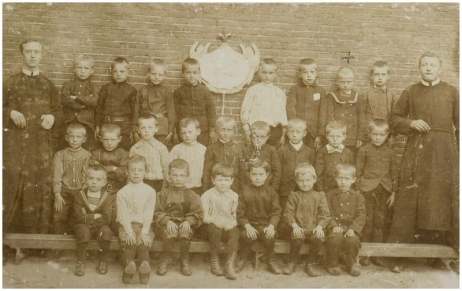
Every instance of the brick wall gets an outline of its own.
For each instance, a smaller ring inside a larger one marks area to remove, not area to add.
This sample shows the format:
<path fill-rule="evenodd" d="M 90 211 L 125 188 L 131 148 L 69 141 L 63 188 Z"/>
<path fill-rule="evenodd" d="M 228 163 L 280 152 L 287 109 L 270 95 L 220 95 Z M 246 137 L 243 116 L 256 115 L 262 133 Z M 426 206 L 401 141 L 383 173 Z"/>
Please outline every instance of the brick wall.
<path fill-rule="evenodd" d="M 307 57 L 315 58 L 319 65 L 319 84 L 329 90 L 333 89 L 336 70 L 347 62 L 340 60 L 350 51 L 354 58 L 350 64 L 357 74 L 357 89 L 369 87 L 369 66 L 378 59 L 390 62 L 392 76 L 388 86 L 399 96 L 403 89 L 419 80 L 417 65 L 419 56 L 426 50 L 434 51 L 444 58 L 442 79 L 457 86 L 459 81 L 459 3 L 441 4 L 417 4 L 413 3 L 393 4 L 328 3 L 310 4 L 181 4 L 153 3 L 131 4 L 123 3 L 113 4 L 71 3 L 61 4 L 3 3 L 3 78 L 20 71 L 22 59 L 17 46 L 26 38 L 36 38 L 43 42 L 44 48 L 41 70 L 59 86 L 73 76 L 72 60 L 76 54 L 91 53 L 96 59 L 94 80 L 100 85 L 110 80 L 108 68 L 112 59 L 117 56 L 124 56 L 133 64 L 129 82 L 138 88 L 147 82 L 146 72 L 148 61 L 152 58 L 163 58 L 169 66 L 165 83 L 174 89 L 181 84 L 181 63 L 188 55 L 190 46 L 197 40 L 201 45 L 211 41 L 210 52 L 221 44 L 216 35 L 223 30 L 233 34 L 229 45 L 240 52 L 239 44 L 249 45 L 254 42 L 260 50 L 262 58 L 271 57 L 281 65 L 276 84 L 287 92 L 297 81 L 295 68 L 300 59 Z M 226 97 L 225 114 L 235 116 L 237 120 L 246 87 L 240 92 Z M 215 93 L 217 112 L 221 113 L 221 95 Z M 260 80 L 256 75 L 251 85 Z"/>

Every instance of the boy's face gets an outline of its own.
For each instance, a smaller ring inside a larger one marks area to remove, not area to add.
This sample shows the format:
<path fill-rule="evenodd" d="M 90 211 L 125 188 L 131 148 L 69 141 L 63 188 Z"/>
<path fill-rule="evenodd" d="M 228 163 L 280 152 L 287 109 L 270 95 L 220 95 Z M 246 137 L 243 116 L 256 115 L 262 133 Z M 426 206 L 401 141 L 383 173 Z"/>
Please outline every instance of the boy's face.
<path fill-rule="evenodd" d="M 117 132 L 104 132 L 102 136 L 101 135 L 100 140 L 105 150 L 110 152 L 116 149 L 117 149 L 119 143 L 121 142 L 122 138 Z"/>
<path fill-rule="evenodd" d="M 441 68 L 439 59 L 435 57 L 423 57 L 420 62 L 419 71 L 420 69 L 421 76 L 423 80 L 428 82 L 432 82 L 438 79 L 441 72 Z"/>
<path fill-rule="evenodd" d="M 330 129 L 326 136 L 329 145 L 335 148 L 339 147 L 342 144 L 346 137 L 346 135 L 342 129 Z"/>
<path fill-rule="evenodd" d="M 356 180 L 356 178 L 351 171 L 345 170 L 340 170 L 338 174 L 337 174 L 335 178 L 337 185 L 342 192 L 349 191 L 351 187 L 351 186 Z"/>
<path fill-rule="evenodd" d="M 387 129 L 385 128 L 377 127 L 373 127 L 369 133 L 369 137 L 372 144 L 376 146 L 380 146 L 385 142 L 387 138 L 389 133 Z"/>
<path fill-rule="evenodd" d="M 185 143 L 187 144 L 191 144 L 197 141 L 197 137 L 201 132 L 200 128 L 196 128 L 194 124 L 190 124 L 185 127 L 181 127 L 180 130 L 180 136 Z"/>
<path fill-rule="evenodd" d="M 213 184 L 218 191 L 222 193 L 224 193 L 229 190 L 234 180 L 232 177 L 227 177 L 220 175 L 216 175 L 212 180 Z"/>
<path fill-rule="evenodd" d="M 297 183 L 299 189 L 305 192 L 309 191 L 313 189 L 313 186 L 317 179 L 314 177 L 309 173 L 300 173 L 296 179 L 296 183 Z"/>
<path fill-rule="evenodd" d="M 248 174 L 251 182 L 254 186 L 260 186 L 264 185 L 265 182 L 269 174 L 270 173 L 267 173 L 263 167 L 258 167 L 260 168 L 253 167 Z"/>
<path fill-rule="evenodd" d="M 261 64 L 258 73 L 262 83 L 269 84 L 273 83 L 275 79 L 277 76 L 277 68 L 275 65 L 269 64 Z"/>
<path fill-rule="evenodd" d="M 113 67 L 112 72 L 112 76 L 115 82 L 120 83 L 125 82 L 127 79 L 129 75 L 129 72 L 127 64 L 123 63 L 116 63 Z"/>
<path fill-rule="evenodd" d="M 184 169 L 180 169 L 172 168 L 170 171 L 169 176 L 170 182 L 172 186 L 177 187 L 184 187 L 185 182 L 188 177 L 188 174 L 186 170 Z"/>
<path fill-rule="evenodd" d="M 23 55 L 23 59 L 24 65 L 28 70 L 32 70 L 37 69 L 39 65 L 42 57 L 42 47 L 40 43 L 36 42 L 29 42 L 31 43 L 24 44 L 22 53 Z"/>
<path fill-rule="evenodd" d="M 75 65 L 74 70 L 74 71 L 77 77 L 81 80 L 85 80 L 89 78 L 94 72 L 94 70 L 89 61 L 80 61 Z"/>
<path fill-rule="evenodd" d="M 317 75 L 317 65 L 315 64 L 311 64 L 309 65 L 302 65 L 300 66 L 300 70 L 298 74 L 299 76 L 305 84 L 310 85 L 311 85 L 315 82 Z"/>
<path fill-rule="evenodd" d="M 235 128 L 234 127 L 234 123 L 230 122 L 226 123 L 224 123 L 220 124 L 217 128 L 217 131 L 219 138 L 220 139 L 224 141 L 229 141 L 234 132 Z"/>
<path fill-rule="evenodd" d="M 350 94 L 350 93 L 353 88 L 355 84 L 354 74 L 350 71 L 344 71 L 343 73 L 339 74 L 338 74 L 337 78 L 336 83 L 339 89 L 342 94 Z"/>
<path fill-rule="evenodd" d="M 261 146 L 262 146 L 266 143 L 269 138 L 269 133 L 266 132 L 266 130 L 251 130 L 255 133 L 251 135 L 251 141 L 254 147 L 257 143 L 257 139 L 258 139 Z"/>
<path fill-rule="evenodd" d="M 137 184 L 143 181 L 146 171 L 146 167 L 145 163 L 141 162 L 138 162 L 134 163 L 129 163 L 128 168 L 128 175 L 129 179 L 132 183 Z"/>
<path fill-rule="evenodd" d="M 295 144 L 299 144 L 306 135 L 307 133 L 305 126 L 304 126 L 300 124 L 293 124 L 289 126 L 288 127 L 287 135 L 291 143 Z"/>
<path fill-rule="evenodd" d="M 155 120 L 152 118 L 148 119 L 140 119 L 139 122 L 138 128 L 140 132 L 141 138 L 144 140 L 151 140 L 154 136 L 157 131 L 158 131 L 158 127 Z"/>
<path fill-rule="evenodd" d="M 373 82 L 373 84 L 377 87 L 382 88 L 380 87 L 386 86 L 387 82 L 388 81 L 390 77 L 388 71 L 388 67 L 374 67 L 372 73 L 370 77 Z"/>
<path fill-rule="evenodd" d="M 184 70 L 182 73 L 183 76 L 188 83 L 193 86 L 197 85 L 200 75 L 200 66 L 198 65 L 186 65 Z"/>
<path fill-rule="evenodd" d="M 65 136 L 65 139 L 71 149 L 75 150 L 81 148 L 83 143 L 86 141 L 86 133 L 84 130 L 74 129 L 68 131 Z"/>
<path fill-rule="evenodd" d="M 163 81 L 165 77 L 165 67 L 156 65 L 150 67 L 150 71 L 148 73 L 149 78 L 152 83 L 156 85 L 158 85 L 163 82 Z"/>
<path fill-rule="evenodd" d="M 107 177 L 105 172 L 101 171 L 89 170 L 86 175 L 86 182 L 89 190 L 93 192 L 95 192 L 100 191 L 102 187 L 106 185 L 107 181 Z"/>

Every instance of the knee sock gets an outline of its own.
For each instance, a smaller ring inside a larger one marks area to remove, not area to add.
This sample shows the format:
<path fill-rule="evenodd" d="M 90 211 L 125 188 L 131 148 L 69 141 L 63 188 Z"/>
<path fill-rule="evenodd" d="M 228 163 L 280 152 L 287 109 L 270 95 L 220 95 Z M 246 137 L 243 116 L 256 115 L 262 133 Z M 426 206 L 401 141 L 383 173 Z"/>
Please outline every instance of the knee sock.
<path fill-rule="evenodd" d="M 135 259 L 137 247 L 136 245 L 127 245 L 124 247 L 123 260 L 124 265 L 128 259 L 130 261 Z"/>
<path fill-rule="evenodd" d="M 140 265 L 143 261 L 147 261 L 149 264 L 150 262 L 149 248 L 146 245 L 142 244 L 141 244 L 137 247 L 138 257 L 138 262 Z"/>
<path fill-rule="evenodd" d="M 77 248 L 77 260 L 81 262 L 85 262 L 86 256 L 86 251 L 88 243 L 86 242 L 81 242 L 83 243 L 78 243 Z"/>
<path fill-rule="evenodd" d="M 100 241 L 99 258 L 101 260 L 107 260 L 107 256 L 109 251 L 110 243 L 112 242 L 108 241 Z"/>

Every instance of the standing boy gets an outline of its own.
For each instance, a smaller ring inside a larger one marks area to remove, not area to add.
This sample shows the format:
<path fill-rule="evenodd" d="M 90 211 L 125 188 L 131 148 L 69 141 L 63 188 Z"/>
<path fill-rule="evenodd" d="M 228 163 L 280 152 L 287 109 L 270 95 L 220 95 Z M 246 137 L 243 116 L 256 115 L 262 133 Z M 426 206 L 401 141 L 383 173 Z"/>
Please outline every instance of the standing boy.
<path fill-rule="evenodd" d="M 260 64 L 258 73 L 262 82 L 255 85 L 248 89 L 244 98 L 241 108 L 241 120 L 246 137 L 246 143 L 250 144 L 251 125 L 257 121 L 265 121 L 270 127 L 268 143 L 276 148 L 282 146 L 285 141 L 285 134 L 287 122 L 286 105 L 286 96 L 283 90 L 275 86 L 273 83 L 277 76 L 278 65 L 273 59 L 263 59 Z"/>

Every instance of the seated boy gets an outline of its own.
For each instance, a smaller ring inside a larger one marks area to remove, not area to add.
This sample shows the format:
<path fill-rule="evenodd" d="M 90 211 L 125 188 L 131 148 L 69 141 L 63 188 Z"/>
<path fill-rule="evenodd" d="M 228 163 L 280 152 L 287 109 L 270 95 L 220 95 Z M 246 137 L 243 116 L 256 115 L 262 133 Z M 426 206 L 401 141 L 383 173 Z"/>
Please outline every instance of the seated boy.
<path fill-rule="evenodd" d="M 180 263 L 181 273 L 185 276 L 190 276 L 192 273 L 189 263 L 189 253 L 190 243 L 194 230 L 201 225 L 204 215 L 202 204 L 199 195 L 185 187 L 185 183 L 190 172 L 189 167 L 186 161 L 179 159 L 174 159 L 169 166 L 169 187 L 163 189 L 157 196 L 157 202 L 155 210 L 154 219 L 156 231 L 162 235 L 163 251 L 160 264 L 157 269 L 157 274 L 161 276 L 165 275 L 168 271 L 168 265 L 172 258 L 172 247 L 175 241 L 179 241 L 180 259 Z"/>
<path fill-rule="evenodd" d="M 144 182 L 156 190 L 156 192 L 160 192 L 165 182 L 164 181 L 167 176 L 169 160 L 169 155 L 167 147 L 154 138 L 158 128 L 157 119 L 154 115 L 147 114 L 145 115 L 141 115 L 138 119 L 138 129 L 142 138 L 129 150 L 129 156 L 138 155 L 145 157 L 147 164 L 147 170 L 144 178 Z"/>
<path fill-rule="evenodd" d="M 208 227 L 208 231 L 211 253 L 211 257 L 212 273 L 219 276 L 225 275 L 229 279 L 236 279 L 236 275 L 234 266 L 238 247 L 239 235 L 239 231 L 237 227 L 237 220 L 236 215 L 238 203 L 238 194 L 230 189 L 234 179 L 234 173 L 233 168 L 225 164 L 217 163 L 212 170 L 212 180 L 214 187 L 204 193 L 201 198 L 204 211 L 204 225 Z M 219 245 L 223 239 L 227 245 L 227 260 L 224 273 L 221 267 L 219 253 Z"/>
<path fill-rule="evenodd" d="M 341 122 L 347 126 L 346 133 L 346 137 L 344 144 L 354 155 L 358 149 L 367 139 L 365 119 L 366 103 L 365 99 L 361 94 L 354 91 L 353 88 L 355 84 L 355 72 L 349 67 L 341 67 L 337 73 L 336 84 L 338 88 L 335 92 L 328 92 L 326 101 L 327 105 L 327 113 L 326 122 L 338 121 Z"/>
<path fill-rule="evenodd" d="M 248 164 L 248 174 L 252 185 L 244 185 L 242 192 L 239 197 L 237 215 L 238 223 L 241 229 L 241 250 L 236 264 L 236 268 L 239 273 L 244 267 L 247 259 L 250 254 L 253 243 L 258 240 L 265 246 L 267 259 L 267 266 L 269 271 L 274 274 L 280 274 L 280 269 L 277 264 L 274 252 L 274 248 L 277 235 L 276 228 L 279 222 L 281 215 L 281 208 L 278 201 L 278 193 L 271 187 L 264 184 L 270 172 L 270 166 L 268 162 L 264 160 L 257 159 L 256 161 Z"/>
<path fill-rule="evenodd" d="M 312 277 L 320 275 L 315 272 L 313 265 L 315 264 L 316 258 L 324 242 L 325 235 L 324 230 L 329 222 L 330 218 L 329 210 L 324 192 L 317 192 L 313 190 L 313 186 L 316 181 L 316 174 L 312 165 L 304 163 L 299 165 L 295 170 L 295 177 L 298 189 L 292 192 L 289 197 L 282 218 L 293 230 L 291 236 L 290 257 L 289 261 L 283 271 L 285 274 L 290 275 L 294 273 L 299 256 L 299 253 L 303 242 L 308 241 L 310 245 L 309 253 L 305 265 L 305 272 Z"/>
<path fill-rule="evenodd" d="M 338 186 L 339 187 L 327 193 L 326 196 L 329 207 L 331 218 L 327 227 L 326 251 L 327 271 L 333 275 L 340 275 L 342 272 L 338 266 L 339 262 L 340 250 L 343 248 L 345 264 L 349 269 L 349 273 L 353 276 L 358 276 L 361 274 L 360 267 L 356 262 L 361 245 L 360 238 L 361 231 L 365 224 L 366 218 L 366 209 L 364 197 L 358 192 L 352 189 L 351 186 L 356 180 L 356 171 L 354 166 L 350 164 L 337 164 L 335 171 L 335 178 Z"/>
<path fill-rule="evenodd" d="M 282 146 L 285 141 L 285 132 L 287 123 L 286 104 L 286 96 L 283 90 L 275 86 L 273 83 L 277 76 L 278 65 L 273 59 L 263 59 L 260 64 L 258 73 L 262 82 L 253 86 L 247 90 L 242 104 L 240 117 L 243 125 L 243 129 L 246 135 L 246 144 L 250 144 L 251 125 L 257 121 L 263 121 L 270 125 L 270 129 L 268 143 L 276 148 Z"/>
<path fill-rule="evenodd" d="M 120 224 L 119 235 L 119 241 L 123 247 L 123 262 L 124 266 L 123 277 L 123 284 L 129 284 L 137 270 L 137 266 L 134 261 L 136 256 L 138 258 L 139 274 L 141 283 L 144 284 L 148 283 L 151 271 L 149 250 L 155 237 L 151 226 L 156 202 L 156 191 L 142 182 L 147 169 L 147 163 L 145 158 L 136 154 L 130 158 L 128 164 L 128 173 L 129 183 L 120 190 L 117 194 L 117 219 Z"/>
<path fill-rule="evenodd" d="M 105 188 L 106 182 L 106 173 L 105 169 L 102 165 L 94 164 L 88 167 L 86 171 L 86 181 L 88 188 L 79 192 L 74 201 L 74 230 L 77 243 L 77 263 L 75 269 L 75 276 L 83 276 L 85 272 L 85 267 L 86 251 L 88 243 L 91 239 L 98 239 L 100 247 L 99 254 L 99 263 L 97 269 L 98 274 L 106 274 L 108 270 L 107 257 L 113 234 L 111 230 L 112 214 L 115 202 L 115 195 L 111 195 Z"/>
<path fill-rule="evenodd" d="M 148 66 L 148 71 L 149 83 L 138 90 L 136 103 L 135 106 L 135 120 L 138 120 L 138 116 L 144 114 L 152 114 L 156 116 L 159 124 L 159 129 L 156 134 L 156 139 L 162 142 L 167 146 L 172 139 L 175 125 L 175 108 L 171 88 L 162 84 L 164 80 L 167 67 L 164 61 L 160 59 L 153 59 Z"/>
<path fill-rule="evenodd" d="M 186 83 L 174 91 L 173 98 L 175 106 L 176 122 L 176 127 L 180 121 L 185 118 L 195 118 L 199 121 L 201 132 L 197 140 L 206 147 L 209 143 L 210 138 L 212 142 L 216 141 L 215 123 L 216 121 L 216 107 L 210 91 L 207 87 L 199 83 L 200 75 L 200 64 L 196 59 L 188 58 L 182 63 L 182 75 L 185 79 Z"/>
<path fill-rule="evenodd" d="M 312 59 L 306 58 L 301 60 L 298 66 L 298 74 L 300 78 L 300 83 L 292 87 L 289 92 L 287 98 L 287 115 L 288 119 L 299 118 L 306 121 L 307 125 L 307 133 L 304 139 L 304 143 L 308 146 L 319 151 L 323 143 L 323 138 L 326 122 L 326 93 L 325 89 L 317 85 L 317 71 L 318 73 L 317 63 Z"/>
<path fill-rule="evenodd" d="M 64 83 L 62 89 L 62 97 L 63 123 L 63 128 L 67 128 L 70 123 L 82 123 L 86 128 L 88 137 L 86 143 L 85 148 L 90 151 L 96 149 L 98 145 L 95 139 L 94 134 L 95 121 L 94 112 L 98 99 L 95 85 L 91 80 L 94 70 L 94 58 L 88 55 L 78 55 L 74 61 L 74 80 L 70 81 Z"/>
<path fill-rule="evenodd" d="M 70 228 L 69 219 L 72 214 L 72 208 L 74 199 L 84 187 L 84 169 L 88 166 L 91 153 L 81 147 L 86 140 L 86 130 L 84 125 L 79 123 L 72 123 L 67 126 L 65 139 L 68 144 L 68 148 L 57 152 L 54 156 L 53 161 L 53 186 L 54 200 L 53 231 L 54 234 L 66 234 Z"/>
<path fill-rule="evenodd" d="M 294 172 L 298 165 L 305 163 L 312 165 L 314 165 L 316 154 L 313 149 L 304 144 L 303 139 L 307 134 L 307 127 L 305 121 L 297 118 L 288 121 L 287 130 L 287 136 L 289 140 L 289 143 L 287 143 L 277 151 L 279 159 L 281 163 L 282 176 L 279 191 L 279 201 L 282 209 L 284 209 L 287 199 L 290 193 L 295 190 L 296 184 L 296 177 L 294 176 Z"/>
<path fill-rule="evenodd" d="M 281 164 L 276 149 L 272 146 L 266 143 L 270 136 L 270 126 L 266 123 L 262 121 L 255 121 L 250 128 L 251 132 L 251 144 L 244 149 L 243 158 L 240 172 L 244 185 L 249 185 L 251 182 L 247 173 L 247 165 L 254 162 L 257 159 L 261 159 L 266 161 L 270 164 L 272 172 L 268 172 L 268 177 L 265 183 L 267 185 L 271 185 L 277 192 L 279 189 L 282 172 L 281 171 Z"/>
<path fill-rule="evenodd" d="M 207 147 L 204 159 L 204 168 L 202 180 L 203 187 L 203 191 L 210 189 L 213 186 L 212 181 L 212 170 L 215 164 L 221 163 L 233 168 L 234 172 L 234 178 L 230 189 L 239 194 L 242 186 L 240 171 L 240 162 L 242 158 L 242 145 L 236 143 L 231 140 L 231 135 L 233 135 L 235 131 L 235 121 L 233 117 L 220 116 L 216 122 L 216 128 L 218 135 L 218 140 Z"/>
<path fill-rule="evenodd" d="M 102 86 L 99 94 L 99 98 L 95 110 L 95 122 L 96 126 L 95 131 L 95 138 L 99 138 L 101 126 L 107 123 L 114 123 L 120 126 L 121 130 L 121 138 L 120 146 L 129 152 L 131 144 L 135 141 L 136 127 L 136 119 L 134 119 L 135 111 L 136 96 L 137 92 L 136 88 L 126 82 L 129 75 L 130 65 L 126 58 L 118 57 L 113 60 L 111 67 L 111 72 L 113 81 Z"/>
<path fill-rule="evenodd" d="M 389 134 L 389 127 L 386 121 L 382 119 L 376 119 L 369 123 L 369 134 L 370 142 L 358 149 L 356 160 L 356 165 L 359 189 L 364 197 L 366 202 L 366 223 L 363 229 L 362 241 L 379 243 L 383 242 L 383 236 L 385 225 L 385 219 L 387 215 L 387 208 L 393 206 L 395 198 L 395 194 L 398 189 L 398 170 L 394 151 L 385 144 L 387 138 Z M 383 261 L 378 257 L 373 257 L 371 261 L 378 266 L 384 266 Z M 370 264 L 368 255 L 360 260 L 361 265 L 366 266 Z"/>
<path fill-rule="evenodd" d="M 336 165 L 343 163 L 354 164 L 354 156 L 350 150 L 343 145 L 344 139 L 345 141 L 347 129 L 345 125 L 335 121 L 330 123 L 326 127 L 326 137 L 328 141 L 328 144 L 320 149 L 317 153 L 315 164 L 315 168 L 318 178 L 316 186 L 317 190 L 327 192 L 337 187 L 334 173 Z"/>
<path fill-rule="evenodd" d="M 196 193 L 200 195 L 202 194 L 202 179 L 204 163 L 204 158 L 206 150 L 205 146 L 197 141 L 198 137 L 201 133 L 201 129 L 198 120 L 194 118 L 185 118 L 179 122 L 179 133 L 183 141 L 183 142 L 173 147 L 170 153 L 169 160 L 181 159 L 186 161 L 192 170 L 185 182 L 185 187 L 192 190 Z"/>

